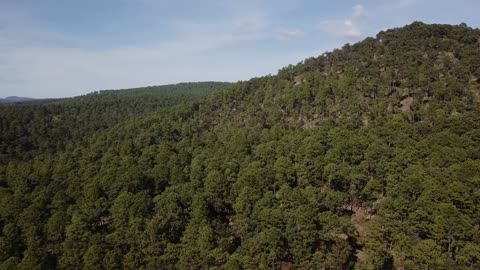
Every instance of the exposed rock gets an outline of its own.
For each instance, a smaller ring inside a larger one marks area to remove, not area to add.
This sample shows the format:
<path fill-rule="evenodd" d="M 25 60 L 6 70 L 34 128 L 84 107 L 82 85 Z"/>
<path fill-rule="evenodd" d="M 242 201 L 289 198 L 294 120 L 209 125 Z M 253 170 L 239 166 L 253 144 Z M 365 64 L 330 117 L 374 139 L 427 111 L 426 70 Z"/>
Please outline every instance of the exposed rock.
<path fill-rule="evenodd" d="M 422 99 L 422 103 L 426 103 L 430 101 L 431 99 L 431 97 L 427 95 L 425 95 Z"/>
<path fill-rule="evenodd" d="M 393 104 L 390 102 L 388 105 L 387 109 L 386 110 L 387 113 L 389 114 L 393 113 Z"/>
<path fill-rule="evenodd" d="M 52 117 L 52 122 L 53 122 L 57 123 L 62 121 L 62 117 L 60 115 L 56 115 Z"/>
<path fill-rule="evenodd" d="M 302 119 L 301 124 L 302 122 L 301 128 L 304 129 L 309 129 L 317 126 L 322 120 L 321 118 L 317 118 L 317 117 L 313 119 L 308 119 L 306 118 Z"/>
<path fill-rule="evenodd" d="M 361 117 L 362 118 L 362 122 L 364 126 L 367 126 L 369 122 L 369 117 L 367 113 L 363 113 Z"/>
<path fill-rule="evenodd" d="M 480 91 L 473 89 L 471 89 L 471 91 L 474 97 L 474 100 L 478 103 L 480 103 Z"/>
<path fill-rule="evenodd" d="M 356 258 L 357 256 L 358 261 L 364 262 L 367 261 L 368 257 L 366 253 L 362 250 L 360 249 L 356 249 L 355 254 Z"/>
<path fill-rule="evenodd" d="M 335 235 L 335 237 L 345 240 L 346 240 L 350 237 L 346 234 L 344 233 L 339 233 Z"/>
<path fill-rule="evenodd" d="M 450 52 L 444 52 L 443 54 L 445 58 L 455 59 L 455 57 L 454 53 Z"/>
<path fill-rule="evenodd" d="M 408 97 L 404 99 L 399 103 L 401 104 L 400 109 L 402 112 L 406 112 L 411 111 L 411 105 L 413 104 L 414 100 L 414 98 L 412 97 Z"/>
<path fill-rule="evenodd" d="M 299 76 L 294 77 L 294 86 L 298 86 L 302 84 L 303 80 L 302 76 L 299 75 Z"/>

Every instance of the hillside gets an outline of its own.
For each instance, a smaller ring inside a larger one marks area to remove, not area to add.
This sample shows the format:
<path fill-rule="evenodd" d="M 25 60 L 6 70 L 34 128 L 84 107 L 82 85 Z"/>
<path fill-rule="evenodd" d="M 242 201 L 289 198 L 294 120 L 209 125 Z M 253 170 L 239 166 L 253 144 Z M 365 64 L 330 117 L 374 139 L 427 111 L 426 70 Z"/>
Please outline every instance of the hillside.
<path fill-rule="evenodd" d="M 0 106 L 0 163 L 15 158 L 29 158 L 44 153 L 51 153 L 63 150 L 69 144 L 79 141 L 84 141 L 100 131 L 132 118 L 148 114 L 157 111 L 162 108 L 170 107 L 188 102 L 198 101 L 214 91 L 225 88 L 229 83 L 215 82 L 202 82 L 198 83 L 182 83 L 174 85 L 155 86 L 132 89 L 96 91 L 86 95 L 72 98 L 38 100 L 34 103 Z"/>
<path fill-rule="evenodd" d="M 461 25 L 431 25 L 415 22 L 404 27 L 381 32 L 376 36 L 282 69 L 277 74 L 219 87 L 205 98 L 191 98 L 191 90 L 177 100 L 176 90 L 171 96 L 153 99 L 148 92 L 139 92 L 133 99 L 129 92 L 103 92 L 47 104 L 0 107 L 3 158 L 0 167 L 0 269 L 358 269 L 480 269 L 480 30 Z M 52 124 L 69 118 L 57 130 Z"/>

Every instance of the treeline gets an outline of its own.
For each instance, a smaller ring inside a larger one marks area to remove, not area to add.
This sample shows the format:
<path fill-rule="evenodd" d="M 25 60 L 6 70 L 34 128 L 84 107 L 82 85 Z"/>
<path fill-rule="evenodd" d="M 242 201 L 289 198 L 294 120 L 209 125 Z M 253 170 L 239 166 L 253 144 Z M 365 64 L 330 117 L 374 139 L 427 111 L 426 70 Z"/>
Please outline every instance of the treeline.
<path fill-rule="evenodd" d="M 189 102 L 121 119 L 95 133 L 72 119 L 75 133 L 89 134 L 62 148 L 38 148 L 42 155 L 30 156 L 22 152 L 0 167 L 0 269 L 358 269 L 480 269 L 480 85 L 478 65 L 480 61 L 479 30 L 462 25 L 429 25 L 416 22 L 405 27 L 386 31 L 366 40 L 280 70 L 279 74 L 236 83 L 210 94 L 207 99 Z M 95 98 L 100 93 L 59 103 L 76 103 Z M 84 109 L 96 103 L 101 113 L 108 101 L 85 103 Z M 5 143 L 7 149 L 17 148 L 19 142 L 10 140 Z M 148 100 L 140 97 L 138 107 L 148 107 Z M 53 138 L 39 136 L 44 142 L 53 143 Z M 21 128 L 39 124 L 32 120 Z M 91 114 L 92 119 L 106 119 L 99 115 Z M 117 92 L 108 92 L 115 101 Z M 41 107 L 27 107 L 36 112 Z"/>

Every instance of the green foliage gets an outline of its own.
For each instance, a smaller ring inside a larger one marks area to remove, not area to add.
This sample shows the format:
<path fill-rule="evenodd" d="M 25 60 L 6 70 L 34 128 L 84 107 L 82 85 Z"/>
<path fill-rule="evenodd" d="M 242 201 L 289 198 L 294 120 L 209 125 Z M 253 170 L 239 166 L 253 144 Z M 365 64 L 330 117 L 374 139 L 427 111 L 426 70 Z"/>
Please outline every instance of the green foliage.
<path fill-rule="evenodd" d="M 372 269 L 480 269 L 480 73 L 480 31 L 467 26 L 431 25 L 416 22 L 405 27 L 381 32 L 375 37 L 281 69 L 278 74 L 231 84 L 209 82 L 173 85 L 120 91 L 102 91 L 71 99 L 0 107 L 0 269 Z"/>

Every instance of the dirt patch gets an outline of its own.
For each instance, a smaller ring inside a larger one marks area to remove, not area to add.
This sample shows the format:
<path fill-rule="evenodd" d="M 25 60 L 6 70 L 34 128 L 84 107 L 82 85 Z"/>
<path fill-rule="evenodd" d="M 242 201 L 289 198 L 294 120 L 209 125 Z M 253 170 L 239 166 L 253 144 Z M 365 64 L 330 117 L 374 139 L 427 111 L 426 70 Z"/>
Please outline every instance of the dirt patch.
<path fill-rule="evenodd" d="M 301 127 L 303 129 L 308 129 L 316 127 L 321 121 L 320 117 L 315 119 L 308 120 L 303 121 L 303 123 Z"/>
<path fill-rule="evenodd" d="M 359 236 L 360 242 L 367 236 L 368 232 L 368 223 L 376 217 L 375 209 L 371 207 L 355 206 L 346 205 L 342 208 L 351 211 L 351 221 L 355 228 L 357 235 Z M 363 250 L 360 245 L 360 248 L 356 249 L 355 255 L 359 261 L 366 261 L 368 256 Z"/>
<path fill-rule="evenodd" d="M 282 270 L 289 270 L 293 269 L 293 264 L 289 262 L 282 262 L 280 265 L 279 269 Z"/>
<path fill-rule="evenodd" d="M 325 120 L 326 120 L 326 118 L 318 115 L 319 114 L 315 114 L 312 118 L 308 118 L 305 116 L 299 116 L 298 118 L 290 117 L 285 117 L 285 121 L 288 125 L 293 126 L 299 127 L 303 129 L 308 129 L 316 127 L 318 124 Z"/>
<path fill-rule="evenodd" d="M 359 235 L 361 236 L 365 235 L 365 231 L 366 231 L 365 227 L 365 223 L 374 218 L 375 216 L 374 211 L 372 208 L 366 207 L 352 207 L 352 212 L 351 220 L 355 227 Z"/>

